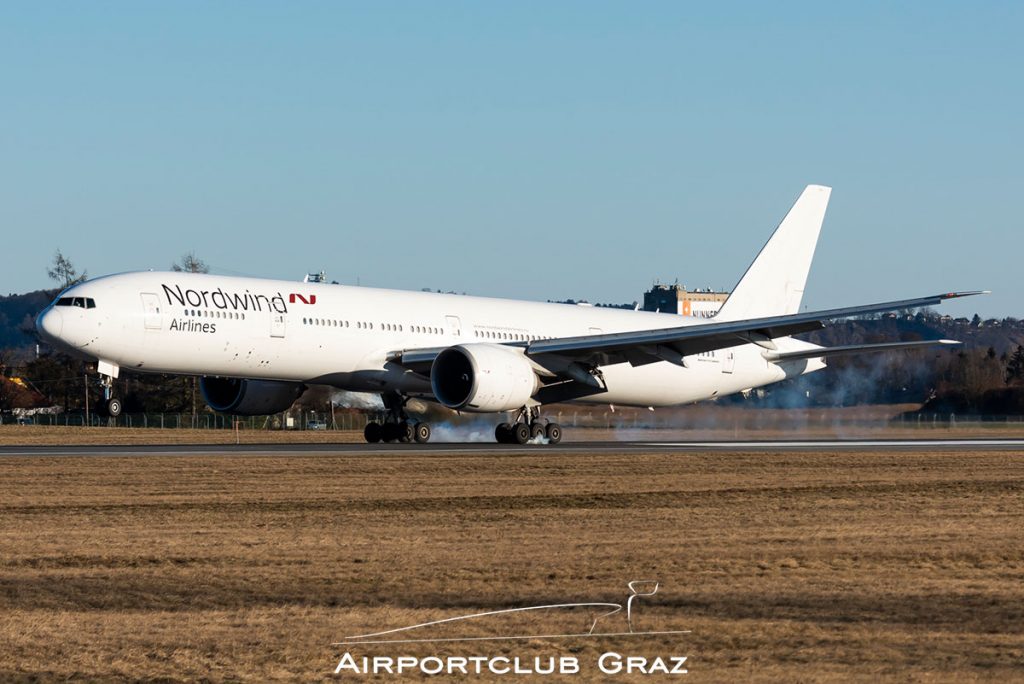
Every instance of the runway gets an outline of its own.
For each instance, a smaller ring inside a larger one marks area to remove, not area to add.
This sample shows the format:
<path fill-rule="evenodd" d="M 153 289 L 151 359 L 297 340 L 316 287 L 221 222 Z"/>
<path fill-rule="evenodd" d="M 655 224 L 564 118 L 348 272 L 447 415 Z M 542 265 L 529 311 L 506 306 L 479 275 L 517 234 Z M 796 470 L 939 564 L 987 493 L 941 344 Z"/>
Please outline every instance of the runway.
<path fill-rule="evenodd" d="M 520 446 L 488 443 L 368 444 L 356 443 L 320 444 L 156 445 L 98 445 L 0 446 L 0 457 L 56 456 L 61 457 L 90 456 L 205 455 L 226 454 L 335 456 L 339 455 L 410 456 L 427 454 L 440 456 L 473 454 L 494 456 L 535 454 L 554 455 L 565 454 L 739 452 L 755 452 L 774 453 L 807 451 L 820 452 L 839 451 L 844 452 L 889 450 L 911 452 L 934 451 L 1024 451 L 1024 439 L 966 439 L 924 440 L 896 439 L 890 440 L 859 439 L 849 440 L 709 441 L 633 441 L 569 442 L 556 445 L 531 444 Z"/>

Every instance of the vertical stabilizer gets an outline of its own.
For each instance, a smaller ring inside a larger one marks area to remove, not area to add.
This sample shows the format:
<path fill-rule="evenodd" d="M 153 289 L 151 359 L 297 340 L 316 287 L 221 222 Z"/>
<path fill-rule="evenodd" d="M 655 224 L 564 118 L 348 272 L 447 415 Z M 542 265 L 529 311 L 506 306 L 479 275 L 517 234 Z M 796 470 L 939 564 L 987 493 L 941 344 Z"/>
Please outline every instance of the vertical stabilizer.
<path fill-rule="evenodd" d="M 733 321 L 798 313 L 813 256 L 832 188 L 816 185 L 808 185 L 738 283 L 716 316 L 716 320 Z"/>

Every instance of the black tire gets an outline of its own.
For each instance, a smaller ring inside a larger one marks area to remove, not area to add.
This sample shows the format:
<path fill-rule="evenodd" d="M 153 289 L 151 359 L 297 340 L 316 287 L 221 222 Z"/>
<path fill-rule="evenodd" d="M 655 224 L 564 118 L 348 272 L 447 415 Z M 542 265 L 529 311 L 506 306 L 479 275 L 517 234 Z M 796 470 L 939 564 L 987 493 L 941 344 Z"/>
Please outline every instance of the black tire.
<path fill-rule="evenodd" d="M 431 429 L 429 424 L 425 422 L 417 422 L 414 428 L 414 438 L 416 442 L 421 444 L 426 443 L 429 441 L 431 434 Z"/>
<path fill-rule="evenodd" d="M 364 429 L 364 437 L 368 443 L 379 443 L 382 439 L 382 427 L 379 423 L 371 421 L 367 423 Z"/>
<path fill-rule="evenodd" d="M 413 441 L 415 435 L 413 426 L 409 423 L 404 421 L 397 425 L 398 442 L 409 443 Z"/>
<path fill-rule="evenodd" d="M 556 423 L 549 423 L 546 428 L 546 436 L 550 444 L 558 444 L 562 438 L 562 429 L 560 425 Z"/>
<path fill-rule="evenodd" d="M 533 440 L 546 435 L 545 425 L 538 421 L 530 423 L 530 436 L 531 440 Z"/>
<path fill-rule="evenodd" d="M 389 422 L 382 425 L 382 441 L 388 443 L 392 443 L 398 440 L 400 435 L 398 424 Z"/>
<path fill-rule="evenodd" d="M 511 435 L 515 444 L 524 445 L 530 440 L 530 427 L 524 423 L 518 423 L 512 427 Z"/>
<path fill-rule="evenodd" d="M 105 412 L 107 416 L 116 418 L 121 415 L 123 408 L 121 400 L 117 397 L 112 397 L 105 402 Z"/>
<path fill-rule="evenodd" d="M 500 423 L 495 430 L 495 438 L 498 443 L 510 443 L 511 441 L 510 437 L 511 425 L 507 423 Z"/>

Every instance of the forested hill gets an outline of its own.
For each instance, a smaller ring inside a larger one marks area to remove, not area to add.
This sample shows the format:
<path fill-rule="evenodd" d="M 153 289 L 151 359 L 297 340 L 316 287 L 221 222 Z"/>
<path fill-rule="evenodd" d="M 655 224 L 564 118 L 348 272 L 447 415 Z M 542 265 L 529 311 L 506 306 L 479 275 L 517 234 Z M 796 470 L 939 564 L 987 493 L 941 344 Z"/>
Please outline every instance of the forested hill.
<path fill-rule="evenodd" d="M 855 319 L 837 322 L 820 331 L 806 336 L 809 341 L 827 346 L 890 341 L 909 341 L 946 338 L 961 341 L 967 348 L 987 350 L 991 348 L 1000 356 L 1013 352 L 1019 344 L 1024 343 L 1024 321 L 1012 317 L 984 320 L 977 316 L 970 319 L 941 316 L 929 310 L 916 313 L 891 313 L 864 319 Z"/>
<path fill-rule="evenodd" d="M 924 403 L 928 407 L 954 405 L 959 413 L 1014 413 L 1018 411 L 1020 391 L 1024 383 L 1024 323 L 1014 318 L 982 320 L 978 317 L 954 319 L 926 311 L 914 314 L 887 314 L 874 318 L 843 321 L 806 336 L 809 341 L 827 346 L 894 341 L 949 339 L 963 342 L 963 346 L 939 347 L 916 350 L 834 357 L 828 360 L 829 369 L 765 388 L 764 405 L 785 407 L 872 404 Z"/>
<path fill-rule="evenodd" d="M 55 290 L 41 290 L 23 294 L 12 294 L 5 296 L 0 296 L 0 349 L 15 349 L 33 345 L 35 340 L 31 333 L 34 328 L 34 321 L 37 314 L 46 307 L 55 295 Z"/>

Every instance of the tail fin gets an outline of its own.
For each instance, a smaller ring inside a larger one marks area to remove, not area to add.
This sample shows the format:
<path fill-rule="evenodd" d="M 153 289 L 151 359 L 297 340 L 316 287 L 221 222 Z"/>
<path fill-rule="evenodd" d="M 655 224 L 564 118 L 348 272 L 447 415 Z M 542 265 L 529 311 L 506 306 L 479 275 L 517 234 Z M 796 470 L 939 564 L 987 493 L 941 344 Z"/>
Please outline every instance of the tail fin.
<path fill-rule="evenodd" d="M 734 289 L 716 316 L 716 320 L 733 321 L 798 313 L 812 259 L 832 188 L 815 185 L 808 185 Z"/>

